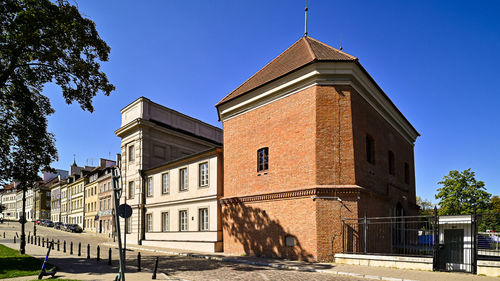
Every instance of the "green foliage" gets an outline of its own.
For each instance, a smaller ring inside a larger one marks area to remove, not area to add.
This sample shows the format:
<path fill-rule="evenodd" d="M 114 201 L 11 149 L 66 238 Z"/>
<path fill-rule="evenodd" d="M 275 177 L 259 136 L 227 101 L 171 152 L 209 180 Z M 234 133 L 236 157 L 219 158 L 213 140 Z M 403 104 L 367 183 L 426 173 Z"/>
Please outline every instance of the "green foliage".
<path fill-rule="evenodd" d="M 421 198 L 422 197 L 417 196 L 416 198 L 416 202 L 419 207 L 420 207 L 419 214 L 419 215 L 426 216 L 434 215 L 434 206 L 435 206 L 430 200 Z"/>
<path fill-rule="evenodd" d="M 500 197 L 495 195 L 491 198 L 492 212 L 500 214 Z"/>
<path fill-rule="evenodd" d="M 23 276 L 37 275 L 39 272 L 44 261 L 35 258 L 28 255 L 22 255 L 16 250 L 12 249 L 0 244 L 0 279 L 8 278 L 12 278 L 16 277 Z M 49 264 L 49 268 L 51 267 Z"/>
<path fill-rule="evenodd" d="M 448 175 L 444 176 L 443 180 L 439 182 L 442 187 L 438 188 L 438 194 L 434 197 L 439 200 L 439 215 L 451 215 L 472 214 L 474 210 L 475 205 L 478 213 L 483 213 L 490 212 L 491 208 L 490 199 L 491 195 L 485 189 L 485 185 L 483 181 L 477 181 L 475 178 L 475 174 L 470 168 L 461 172 L 454 170 L 450 171 Z"/>
<path fill-rule="evenodd" d="M 21 183 L 22 189 L 38 180 L 37 174 L 42 169 L 49 169 L 50 163 L 57 159 L 54 135 L 47 131 L 47 116 L 54 112 L 47 97 L 42 94 L 45 83 L 54 83 L 60 86 L 63 96 L 67 103 L 78 102 L 83 110 L 93 111 L 92 99 L 99 92 L 109 95 L 115 88 L 100 69 L 100 61 L 107 61 L 110 50 L 109 46 L 100 38 L 93 21 L 82 17 L 77 8 L 66 1 L 59 0 L 54 3 L 48 0 L 3 0 L 0 4 L 0 165 L 0 184 L 15 180 Z"/>

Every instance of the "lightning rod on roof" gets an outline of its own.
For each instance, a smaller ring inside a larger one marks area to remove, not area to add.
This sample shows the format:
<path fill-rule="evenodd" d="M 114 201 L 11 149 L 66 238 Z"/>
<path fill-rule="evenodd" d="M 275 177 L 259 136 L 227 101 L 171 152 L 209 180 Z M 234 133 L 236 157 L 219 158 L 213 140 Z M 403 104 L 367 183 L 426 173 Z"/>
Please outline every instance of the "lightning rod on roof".
<path fill-rule="evenodd" d="M 340 38 L 340 45 L 339 49 L 342 51 L 343 50 L 342 41 L 342 35 Z"/>
<path fill-rule="evenodd" d="M 307 15 L 308 9 L 307 4 L 307 0 L 306 0 L 305 11 L 305 29 L 304 36 L 308 37 L 306 36 L 308 35 L 307 28 Z"/>

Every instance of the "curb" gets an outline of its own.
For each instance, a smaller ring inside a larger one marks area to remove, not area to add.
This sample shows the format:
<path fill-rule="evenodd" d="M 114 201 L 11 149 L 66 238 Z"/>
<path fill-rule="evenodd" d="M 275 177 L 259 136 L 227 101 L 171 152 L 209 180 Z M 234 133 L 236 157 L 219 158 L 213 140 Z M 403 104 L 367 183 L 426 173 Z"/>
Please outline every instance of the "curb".
<path fill-rule="evenodd" d="M 269 267 L 279 269 L 291 270 L 307 272 L 327 273 L 328 274 L 346 276 L 361 278 L 378 280 L 395 281 L 419 281 L 415 280 L 407 279 L 365 274 L 361 274 L 350 272 L 345 272 L 330 270 L 308 268 L 306 267 L 284 265 L 282 264 L 275 264 L 271 263 L 242 260 L 226 257 L 222 257 L 199 254 L 187 253 L 183 253 L 168 251 L 142 248 L 132 246 L 126 248 L 128 249 L 161 253 L 172 255 L 183 256 L 219 261 L 224 262 L 244 264 L 258 266 Z M 111 246 L 117 246 L 113 244 L 105 243 L 102 245 Z"/>

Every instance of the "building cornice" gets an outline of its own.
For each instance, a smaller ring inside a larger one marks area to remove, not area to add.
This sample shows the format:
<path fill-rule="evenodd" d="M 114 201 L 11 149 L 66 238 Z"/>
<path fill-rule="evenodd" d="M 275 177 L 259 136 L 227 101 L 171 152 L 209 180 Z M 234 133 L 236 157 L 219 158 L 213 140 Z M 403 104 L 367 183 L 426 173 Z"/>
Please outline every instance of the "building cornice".
<path fill-rule="evenodd" d="M 234 197 L 225 197 L 220 200 L 221 204 L 231 204 L 248 202 L 252 202 L 274 200 L 278 200 L 295 198 L 317 196 L 336 195 L 334 196 L 351 195 L 357 195 L 361 192 L 366 192 L 365 188 L 355 185 L 341 185 L 337 186 L 333 185 L 331 186 L 320 186 L 309 188 L 272 193 L 251 195 L 242 196 Z"/>
<path fill-rule="evenodd" d="M 369 75 L 359 64 L 350 62 L 317 62 L 297 70 L 267 85 L 260 87 L 241 96 L 222 104 L 217 107 L 220 119 L 224 122 L 240 115 L 299 92 L 316 85 L 348 85 L 353 87 L 383 118 L 411 144 L 413 145 L 419 135 L 417 131 L 403 115 Z"/>

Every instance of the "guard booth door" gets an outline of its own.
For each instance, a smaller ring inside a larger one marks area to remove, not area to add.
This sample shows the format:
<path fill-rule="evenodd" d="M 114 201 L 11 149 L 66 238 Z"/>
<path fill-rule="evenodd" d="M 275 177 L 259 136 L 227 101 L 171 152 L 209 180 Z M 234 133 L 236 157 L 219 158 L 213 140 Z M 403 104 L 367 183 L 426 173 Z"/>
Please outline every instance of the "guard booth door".
<path fill-rule="evenodd" d="M 472 272 L 472 262 L 471 264 L 472 256 L 472 249 L 470 241 L 465 241 L 463 237 L 466 237 L 464 229 L 444 229 L 443 233 L 444 243 L 440 244 L 438 256 L 438 263 L 440 271 L 451 271 Z"/>

